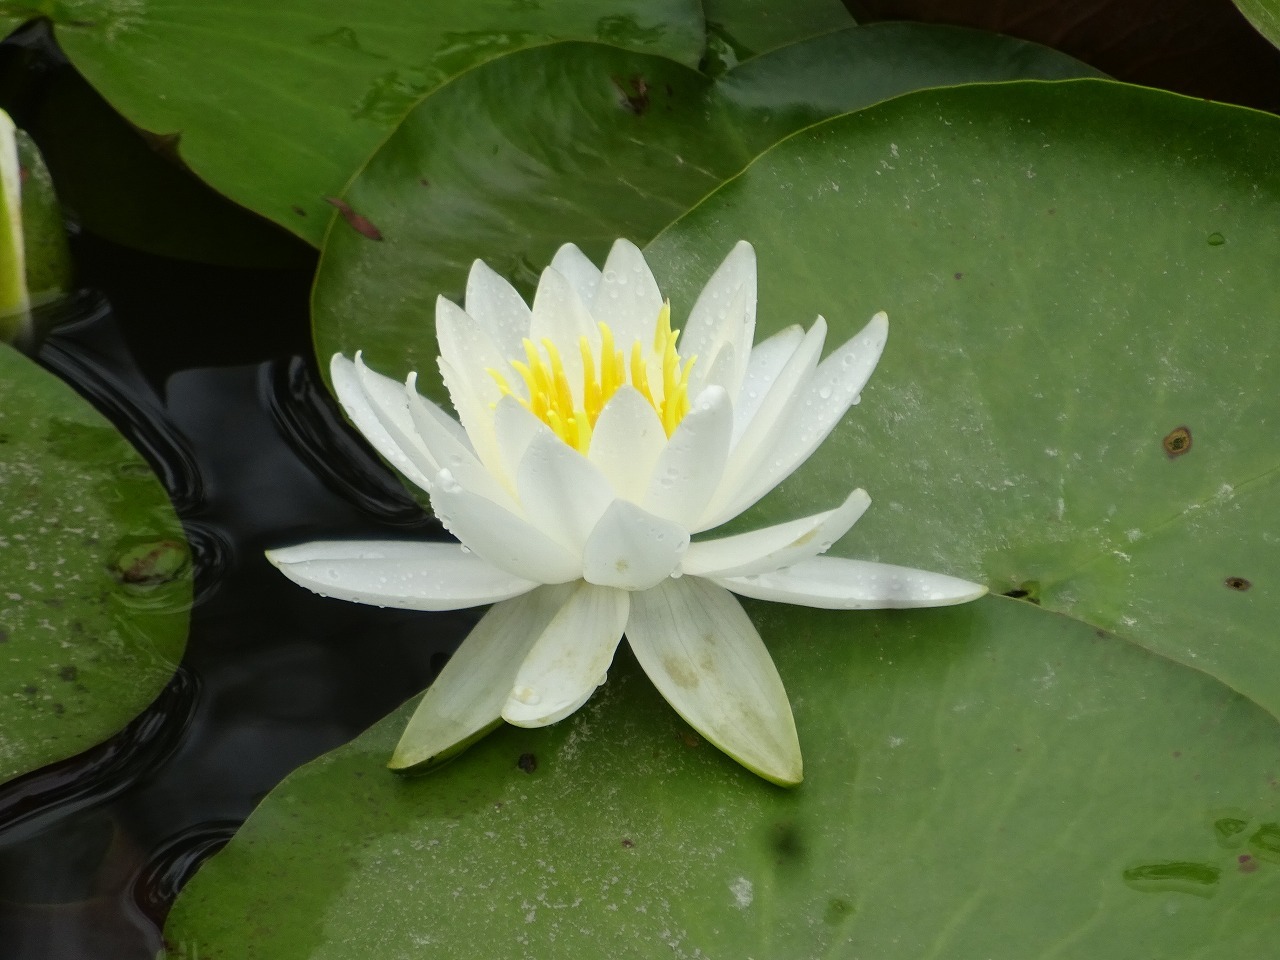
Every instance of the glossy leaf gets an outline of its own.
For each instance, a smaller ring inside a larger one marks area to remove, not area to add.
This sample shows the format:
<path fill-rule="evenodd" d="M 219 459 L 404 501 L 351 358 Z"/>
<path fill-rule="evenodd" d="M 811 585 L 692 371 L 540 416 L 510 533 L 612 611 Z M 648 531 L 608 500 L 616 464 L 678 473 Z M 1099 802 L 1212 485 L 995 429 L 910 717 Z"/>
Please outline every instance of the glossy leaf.
<path fill-rule="evenodd" d="M 649 252 L 673 304 L 688 301 L 728 247 L 745 236 L 757 246 L 761 275 L 759 336 L 821 312 L 848 331 L 880 308 L 890 313 L 889 343 L 880 365 L 841 434 L 751 516 L 751 526 L 831 505 L 851 486 L 866 487 L 873 505 L 838 551 L 974 578 L 1118 634 L 1215 676 L 1280 716 L 1280 603 L 1273 518 L 1280 512 L 1280 440 L 1266 427 L 1280 416 L 1269 359 L 1280 353 L 1280 327 L 1272 321 L 1280 290 L 1274 260 L 1280 237 L 1274 211 L 1280 199 L 1280 118 L 1098 80 L 1053 85 L 1019 84 L 921 93 L 812 128 L 784 142 L 657 240 Z"/>
<path fill-rule="evenodd" d="M 1275 0 L 1235 0 L 1236 5 L 1240 10 L 1256 28 L 1276 46 L 1280 46 L 1280 4 Z"/>
<path fill-rule="evenodd" d="M 421 370 L 425 383 L 435 380 L 434 302 L 440 293 L 460 300 L 469 264 L 478 256 L 529 291 L 559 245 L 570 239 L 600 261 L 617 235 L 643 242 L 776 141 L 809 124 L 923 86 L 1030 76 L 1051 79 L 1093 73 L 1074 61 L 1034 45 L 973 31 L 893 24 L 840 31 L 756 57 L 717 81 L 669 60 L 592 45 L 567 43 L 511 54 L 466 74 L 419 103 L 352 184 L 345 201 L 379 237 L 336 220 L 326 240 L 313 298 L 315 336 L 323 367 L 334 352 L 363 350 L 371 364 L 391 376 Z"/>
<path fill-rule="evenodd" d="M 188 547 L 163 489 L 143 459 L 105 419 L 59 380 L 8 347 L 0 346 L 0 483 L 4 507 L 0 514 L 0 579 L 4 591 L 0 621 L 0 782 L 81 752 L 119 730 L 152 701 L 172 677 L 184 649 L 192 587 Z"/>
<path fill-rule="evenodd" d="M 293 773 L 183 891 L 165 930 L 171 959 L 231 955 L 244 960 L 326 960 L 359 954 L 385 958 L 551 957 L 876 958 L 1047 956 L 1114 958 L 1182 956 L 1188 942 L 1206 959 L 1266 953 L 1280 870 L 1270 839 L 1279 819 L 1274 719 L 1212 680 L 1064 617 L 1001 597 L 934 612 L 849 615 L 752 605 L 791 692 L 808 762 L 806 783 L 791 792 L 765 784 L 695 737 L 660 699 L 628 656 L 583 711 L 545 731 L 503 729 L 433 775 L 401 780 L 382 767 L 408 713 L 402 709 L 351 744 Z"/>
<path fill-rule="evenodd" d="M 700 6 L 687 0 L 623 0 L 604 11 L 592 0 L 524 4 L 498 0 L 452 0 L 424 5 L 396 0 L 282 0 L 250 9 L 230 0 L 76 0 L 51 5 L 33 0 L 13 0 L 0 6 L 0 27 L 8 32 L 32 17 L 50 16 L 60 45 L 89 81 L 134 124 L 154 134 L 176 139 L 181 159 L 219 191 L 317 244 L 332 210 L 326 204 L 417 98 L 454 76 L 499 53 L 563 38 L 577 38 L 662 53 L 693 65 L 700 57 L 704 42 Z"/>

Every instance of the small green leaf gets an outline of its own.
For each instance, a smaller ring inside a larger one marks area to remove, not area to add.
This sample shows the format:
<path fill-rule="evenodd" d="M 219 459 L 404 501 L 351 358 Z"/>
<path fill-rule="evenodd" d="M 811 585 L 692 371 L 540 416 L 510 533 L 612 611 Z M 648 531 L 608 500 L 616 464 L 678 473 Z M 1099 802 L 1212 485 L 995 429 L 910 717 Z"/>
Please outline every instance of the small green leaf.
<path fill-rule="evenodd" d="M 8 347 L 0 346 L 0 481 L 5 507 L 0 516 L 0 661 L 0 782 L 81 752 L 116 732 L 151 702 L 171 678 L 184 650 L 192 588 L 190 554 L 179 523 L 157 478 L 122 436 L 68 386 Z"/>

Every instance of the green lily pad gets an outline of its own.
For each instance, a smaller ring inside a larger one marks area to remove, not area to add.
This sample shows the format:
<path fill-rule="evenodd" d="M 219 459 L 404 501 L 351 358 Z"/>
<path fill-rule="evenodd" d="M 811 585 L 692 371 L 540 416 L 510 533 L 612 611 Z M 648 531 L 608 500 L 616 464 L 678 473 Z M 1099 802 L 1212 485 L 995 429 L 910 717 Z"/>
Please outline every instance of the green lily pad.
<path fill-rule="evenodd" d="M 1264 922 L 1280 892 L 1280 865 L 1264 858 L 1280 814 L 1275 791 L 1277 723 L 1266 713 L 1211 679 L 1047 610 L 996 597 L 962 608 L 918 613 L 844 614 L 751 604 L 794 700 L 809 776 L 794 792 L 766 785 L 696 738 L 673 714 L 626 655 L 584 710 L 550 729 L 504 728 L 435 774 L 406 781 L 382 769 L 408 713 L 401 709 L 351 744 L 297 771 L 268 797 L 231 842 L 185 888 L 168 920 L 169 957 L 316 960 L 364 955 L 385 958 L 557 957 L 856 958 L 1059 956 L 1114 958 L 1181 956 L 1190 942 L 1207 958 L 1233 958 L 1267 950 L 1272 933 Z"/>
<path fill-rule="evenodd" d="M 1275 45 L 1280 47 L 1280 4 L 1275 0 L 1234 0 L 1235 4 L 1242 14 L 1253 24 L 1255 28 Z"/>
<path fill-rule="evenodd" d="M 314 291 L 313 314 L 318 355 L 361 350 L 375 367 L 392 375 L 435 371 L 434 302 L 441 293 L 459 300 L 471 262 L 479 257 L 529 291 L 557 246 L 570 239 L 599 260 L 617 235 L 644 242 L 769 146 L 804 126 L 923 86 L 1024 77 L 1051 79 L 1095 73 L 1075 61 L 1033 44 L 956 28 L 890 24 L 841 30 L 759 56 L 716 80 L 669 60 L 594 45 L 567 43 L 511 54 L 459 77 L 415 107 L 351 185 L 345 197 L 361 229 L 336 220 L 326 240 Z"/>
<path fill-rule="evenodd" d="M 0 28 L 6 32 L 39 15 L 51 18 L 58 41 L 74 64 L 120 112 L 143 130 L 178 139 L 180 158 L 214 188 L 317 245 L 332 211 L 326 204 L 417 98 L 457 74 L 500 53 L 563 38 L 578 38 L 660 53 L 694 65 L 702 54 L 704 39 L 700 6 L 690 0 L 618 0 L 605 11 L 593 0 L 560 0 L 548 4 L 502 0 L 433 2 L 429 7 L 403 0 L 283 0 L 251 9 L 230 0 L 64 0 L 56 3 L 10 0 L 0 5 Z"/>
<path fill-rule="evenodd" d="M 874 505 L 837 550 L 971 577 L 1113 632 L 1209 673 L 1280 716 L 1280 586 L 1274 518 L 1280 514 L 1280 441 L 1269 427 L 1280 414 L 1271 374 L 1280 348 L 1277 204 L 1280 200 L 1280 118 L 1099 80 L 1058 84 L 1018 84 L 920 93 L 811 128 L 780 144 L 656 241 L 649 253 L 673 303 L 687 303 L 726 250 L 742 236 L 756 244 L 761 266 L 762 334 L 824 312 L 842 335 L 880 308 L 890 312 L 890 345 L 859 406 L 846 420 L 841 435 L 749 517 L 751 525 L 832 504 L 849 485 L 866 487 Z"/>
<path fill-rule="evenodd" d="M 12 349 L 0 345 L 0 483 L 6 507 L 0 515 L 0 579 L 4 591 L 0 623 L 0 782 L 79 753 L 118 731 L 152 701 L 174 674 L 185 644 L 192 589 L 188 546 L 164 491 L 146 463 L 116 429 L 65 384 Z"/>

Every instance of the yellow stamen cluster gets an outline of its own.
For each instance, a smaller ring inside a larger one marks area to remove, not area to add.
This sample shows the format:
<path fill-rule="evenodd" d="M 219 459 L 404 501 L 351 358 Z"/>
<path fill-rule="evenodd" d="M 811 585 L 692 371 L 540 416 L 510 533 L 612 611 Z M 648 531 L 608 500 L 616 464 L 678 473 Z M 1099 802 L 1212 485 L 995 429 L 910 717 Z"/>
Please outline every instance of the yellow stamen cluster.
<path fill-rule="evenodd" d="M 661 360 L 661 374 L 651 380 L 646 352 L 638 340 L 631 345 L 629 357 L 615 345 L 613 334 L 607 324 L 599 323 L 600 343 L 598 358 L 593 352 L 587 336 L 578 338 L 582 364 L 582 385 L 575 398 L 558 347 L 545 337 L 539 346 L 527 337 L 523 342 L 526 361 L 512 360 L 511 365 L 525 383 L 528 399 L 513 390 L 502 372 L 488 369 L 503 394 L 512 396 L 554 431 L 564 442 L 585 454 L 589 447 L 592 432 L 603 408 L 621 387 L 631 385 L 654 407 L 668 438 L 689 410 L 688 384 L 695 357 L 682 362 L 676 347 L 679 331 L 671 329 L 669 301 L 660 310 L 655 326 L 653 354 Z"/>

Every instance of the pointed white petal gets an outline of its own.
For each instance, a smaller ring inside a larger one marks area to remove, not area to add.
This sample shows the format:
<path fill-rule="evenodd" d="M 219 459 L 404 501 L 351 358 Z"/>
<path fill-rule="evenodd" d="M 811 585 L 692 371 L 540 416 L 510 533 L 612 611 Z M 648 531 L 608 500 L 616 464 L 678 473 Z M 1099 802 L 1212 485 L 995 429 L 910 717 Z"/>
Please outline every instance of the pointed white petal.
<path fill-rule="evenodd" d="M 754 336 L 756 309 L 756 290 L 757 282 L 755 253 L 750 244 L 741 240 L 720 265 L 700 294 L 685 325 L 680 345 L 682 355 L 700 357 L 699 364 L 710 363 L 724 344 L 732 346 L 738 362 L 733 381 L 728 386 L 731 396 L 737 395 Z M 700 372 L 696 365 L 692 380 L 706 375 L 709 368 L 704 365 Z"/>
<path fill-rule="evenodd" d="M 522 594 L 538 586 L 534 582 L 509 574 L 462 550 L 457 543 L 397 541 L 320 541 L 266 551 L 267 558 L 289 579 L 321 595 L 376 606 L 428 611 L 451 610 L 491 603 Z"/>
<path fill-rule="evenodd" d="M 835 557 L 824 556 L 809 559 L 768 574 L 716 578 L 716 582 L 738 594 L 758 599 L 829 609 L 879 609 L 947 606 L 971 601 L 985 594 L 987 587 L 942 574 L 886 564 Z"/>
<path fill-rule="evenodd" d="M 734 402 L 735 431 L 732 445 L 737 446 L 746 428 L 755 417 L 776 378 L 804 340 L 805 332 L 799 325 L 793 325 L 752 347 L 742 385 Z"/>
<path fill-rule="evenodd" d="M 522 518 L 487 499 L 463 489 L 446 470 L 435 477 L 430 501 L 438 518 L 466 547 L 491 564 L 516 576 L 543 583 L 565 582 L 581 576 L 581 558 Z"/>
<path fill-rule="evenodd" d="M 520 465 L 534 437 L 543 435 L 559 441 L 549 427 L 538 418 L 513 396 L 503 396 L 493 410 L 495 439 L 501 457 L 500 478 L 512 494 L 516 496 L 516 476 Z"/>
<path fill-rule="evenodd" d="M 583 304 L 590 306 L 594 301 L 601 277 L 601 271 L 582 252 L 575 244 L 568 243 L 560 247 L 549 265 L 566 278 L 577 292 Z"/>
<path fill-rule="evenodd" d="M 544 340 L 550 341 L 556 348 L 561 359 L 569 386 L 576 403 L 581 403 L 583 390 L 583 363 L 579 345 L 581 337 L 586 337 L 594 352 L 600 340 L 598 328 L 587 305 L 583 303 L 576 289 L 558 270 L 548 267 L 543 271 L 534 297 L 532 323 L 529 336 L 542 355 L 544 348 Z"/>
<path fill-rule="evenodd" d="M 731 507 L 736 515 L 757 501 L 793 472 L 808 459 L 858 398 L 882 353 L 887 335 L 887 316 L 879 312 L 862 331 L 823 360 L 797 395 L 797 401 L 787 412 L 776 435 L 777 441 L 771 452 L 747 478 Z"/>
<path fill-rule="evenodd" d="M 516 487 L 524 513 L 531 523 L 578 555 L 595 526 L 613 499 L 613 493 L 602 473 L 583 456 L 548 430 L 533 436 L 516 473 Z"/>
<path fill-rule="evenodd" d="M 466 436 L 457 423 L 429 400 L 418 394 L 415 387 L 416 378 L 416 374 L 410 376 L 403 388 L 416 432 L 438 466 L 435 470 L 446 469 L 463 488 L 497 503 L 506 509 L 517 514 L 521 513 L 519 506 L 505 487 L 476 456 Z"/>
<path fill-rule="evenodd" d="M 492 471 L 497 472 L 500 459 L 493 435 L 492 410 L 502 393 L 489 371 L 493 370 L 511 381 L 519 379 L 509 365 L 509 359 L 478 323 L 453 303 L 441 297 L 436 303 L 436 329 L 441 352 L 439 367 L 452 403 L 478 457 Z"/>
<path fill-rule="evenodd" d="M 626 591 L 580 583 L 564 605 L 538 637 L 521 665 L 502 711 L 503 718 L 513 724 L 526 727 L 540 727 L 562 719 L 578 709 L 604 680 L 627 620 L 629 601 Z"/>
<path fill-rule="evenodd" d="M 641 504 L 648 511 L 692 529 L 719 483 L 725 467 L 733 425 L 731 405 L 725 390 L 711 386 L 694 401 L 693 407 L 676 428 L 656 464 L 647 490 Z"/>
<path fill-rule="evenodd" d="M 509 283 L 480 260 L 475 260 L 469 274 L 465 294 L 465 312 L 486 328 L 491 339 L 507 356 L 518 356 L 521 351 L 521 340 L 528 335 L 531 324 L 531 312 L 523 299 Z"/>
<path fill-rule="evenodd" d="M 675 711 L 706 739 L 752 771 L 778 784 L 793 785 L 802 780 L 802 761 L 794 723 L 785 689 L 762 639 L 737 601 L 726 591 L 700 578 L 669 580 L 651 590 L 632 594 L 632 611 L 626 627 L 628 640 L 643 669 Z"/>
<path fill-rule="evenodd" d="M 742 491 L 763 468 L 763 463 L 774 454 L 781 432 L 789 422 L 789 413 L 797 405 L 804 386 L 817 368 L 827 329 L 825 322 L 819 317 L 784 364 L 759 402 L 757 411 L 748 424 L 735 423 L 735 433 L 739 438 L 732 448 L 723 476 L 703 515 L 698 521 L 696 529 L 701 530 L 717 526 L 741 512 Z"/>
<path fill-rule="evenodd" d="M 682 564 L 683 574 L 715 578 L 734 577 L 770 572 L 823 553 L 852 527 L 870 505 L 870 498 L 863 489 L 853 491 L 840 507 L 830 511 L 738 535 L 692 544 Z"/>
<path fill-rule="evenodd" d="M 393 466 L 423 490 L 429 490 L 431 476 L 436 469 L 425 449 L 409 440 L 406 431 L 411 435 L 413 431 L 403 394 L 404 386 L 391 379 L 366 370 L 367 377 L 361 376 L 360 369 L 363 365 L 358 354 L 355 363 L 336 353 L 331 360 L 330 373 L 335 392 L 346 414 L 369 443 Z"/>
<path fill-rule="evenodd" d="M 590 583 L 630 590 L 645 590 L 668 578 L 677 567 L 689 543 L 689 534 L 683 526 L 650 514 L 629 501 L 615 500 L 604 513 L 586 543 L 583 553 L 583 577 Z"/>
<path fill-rule="evenodd" d="M 601 281 L 592 305 L 592 314 L 611 328 L 616 343 L 628 356 L 632 342 L 639 341 L 646 351 L 651 350 L 658 317 L 664 301 L 651 271 L 638 248 L 628 240 L 620 239 L 613 244 L 603 269 Z"/>
<path fill-rule="evenodd" d="M 659 418 L 651 404 L 634 388 L 626 386 L 619 389 L 603 408 L 594 428 L 587 456 L 601 471 L 618 497 L 637 502 L 641 500 L 651 478 L 654 467 L 667 444 L 667 438 Z"/>
<path fill-rule="evenodd" d="M 525 656 L 574 590 L 568 586 L 547 586 L 492 607 L 478 623 L 427 690 L 406 727 L 389 764 L 392 769 L 433 766 L 465 749 L 501 722 L 501 711 Z"/>

